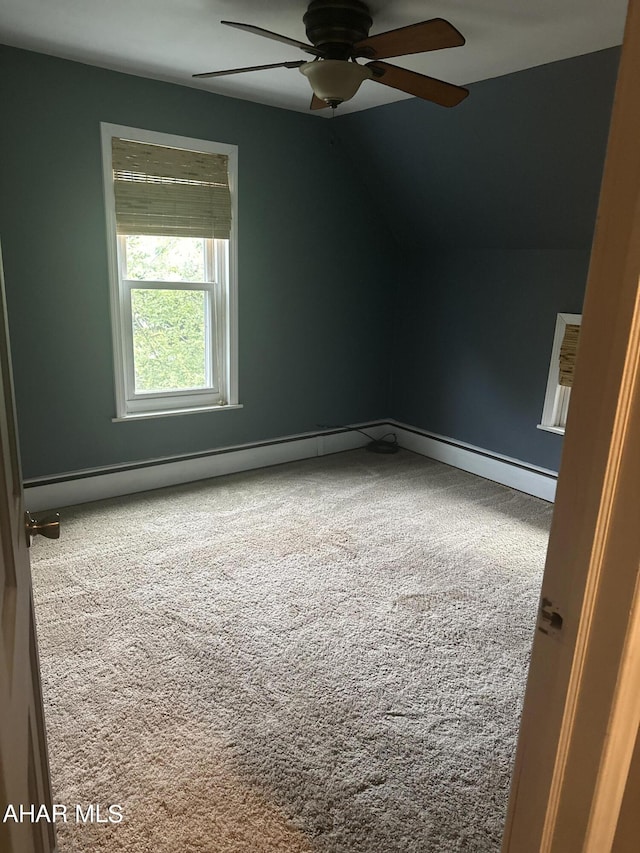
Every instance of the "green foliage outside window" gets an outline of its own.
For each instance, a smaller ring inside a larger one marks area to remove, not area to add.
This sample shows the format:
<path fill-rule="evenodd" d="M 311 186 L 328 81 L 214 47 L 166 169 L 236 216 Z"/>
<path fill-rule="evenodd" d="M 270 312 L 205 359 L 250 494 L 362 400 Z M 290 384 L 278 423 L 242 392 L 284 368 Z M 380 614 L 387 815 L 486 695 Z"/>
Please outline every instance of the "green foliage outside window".
<path fill-rule="evenodd" d="M 134 235 L 127 235 L 126 240 L 126 253 L 127 279 L 139 280 L 201 282 L 205 280 L 204 254 L 204 240 L 199 238 Z"/>
<path fill-rule="evenodd" d="M 201 291 L 141 288 L 133 288 L 131 292 L 135 375 L 135 392 L 168 391 L 207 387 L 206 367 L 207 295 Z M 194 238 L 160 237 L 134 235 L 126 237 L 126 278 L 137 281 L 204 282 L 204 240 Z"/>
<path fill-rule="evenodd" d="M 163 391 L 206 387 L 205 358 L 206 354 L 205 321 L 206 294 L 200 291 L 185 291 L 137 289 L 131 291 L 132 306 L 135 376 L 136 392 Z"/>

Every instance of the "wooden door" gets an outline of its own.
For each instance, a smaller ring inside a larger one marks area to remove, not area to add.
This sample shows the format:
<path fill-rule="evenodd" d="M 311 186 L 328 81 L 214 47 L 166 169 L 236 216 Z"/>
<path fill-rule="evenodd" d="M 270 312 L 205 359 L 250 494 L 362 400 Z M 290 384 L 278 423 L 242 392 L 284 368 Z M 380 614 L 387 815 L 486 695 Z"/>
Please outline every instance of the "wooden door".
<path fill-rule="evenodd" d="M 630 0 L 587 288 L 577 362 L 542 591 L 550 612 L 555 612 L 556 632 L 536 630 L 519 739 L 502 853 L 608 853 L 612 850 L 640 849 L 640 810 L 629 802 L 638 786 L 634 752 L 640 720 L 640 0 Z"/>
<path fill-rule="evenodd" d="M 12 376 L 7 333 L 6 308 L 0 258 L 0 588 L 0 848 L 3 853 L 50 853 L 55 847 L 54 825 L 47 820 L 51 815 L 51 796 L 32 597 L 29 555 L 26 532 L 13 396 Z M 39 821 L 32 821 L 28 811 L 32 805 L 34 818 L 41 812 Z"/>

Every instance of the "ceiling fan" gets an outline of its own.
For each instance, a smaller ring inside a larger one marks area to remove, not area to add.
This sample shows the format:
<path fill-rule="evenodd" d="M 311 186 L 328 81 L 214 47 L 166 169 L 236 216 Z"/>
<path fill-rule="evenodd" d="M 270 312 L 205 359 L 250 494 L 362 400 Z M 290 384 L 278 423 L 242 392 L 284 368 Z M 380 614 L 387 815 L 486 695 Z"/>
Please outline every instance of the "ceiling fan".
<path fill-rule="evenodd" d="M 364 80 L 368 79 L 443 106 L 451 107 L 461 102 L 468 94 L 467 89 L 381 61 L 385 59 L 463 45 L 466 39 L 445 19 L 437 18 L 392 30 L 369 37 L 369 30 L 373 22 L 368 7 L 359 0 L 311 0 L 303 19 L 309 44 L 253 25 L 228 21 L 220 21 L 225 25 L 294 46 L 315 57 L 312 61 L 299 60 L 195 74 L 193 78 L 209 78 L 282 67 L 296 68 L 309 79 L 313 92 L 310 109 L 334 108 L 353 97 Z M 369 60 L 364 64 L 357 63 L 358 59 Z"/>

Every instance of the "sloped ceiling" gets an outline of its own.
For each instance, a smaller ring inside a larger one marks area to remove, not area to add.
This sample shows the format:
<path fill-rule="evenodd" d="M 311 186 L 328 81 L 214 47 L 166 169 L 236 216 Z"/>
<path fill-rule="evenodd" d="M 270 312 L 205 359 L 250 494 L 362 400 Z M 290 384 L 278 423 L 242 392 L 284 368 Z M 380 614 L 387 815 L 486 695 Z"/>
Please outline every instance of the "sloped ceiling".
<path fill-rule="evenodd" d="M 0 16 L 0 42 L 126 72 L 213 91 L 230 96 L 305 112 L 311 96 L 308 81 L 294 69 L 281 69 L 195 82 L 192 73 L 306 58 L 295 48 L 220 25 L 221 19 L 250 23 L 306 42 L 302 17 L 308 4 L 301 0 L 154 0 L 3 0 Z M 438 17 L 445 17 L 461 31 L 468 41 L 464 47 L 399 59 L 396 64 L 462 85 L 621 44 L 627 0 L 482 0 L 372 0 L 368 4 L 374 20 L 371 34 Z M 406 98 L 395 90 L 367 81 L 353 100 L 339 107 L 342 114 Z"/>

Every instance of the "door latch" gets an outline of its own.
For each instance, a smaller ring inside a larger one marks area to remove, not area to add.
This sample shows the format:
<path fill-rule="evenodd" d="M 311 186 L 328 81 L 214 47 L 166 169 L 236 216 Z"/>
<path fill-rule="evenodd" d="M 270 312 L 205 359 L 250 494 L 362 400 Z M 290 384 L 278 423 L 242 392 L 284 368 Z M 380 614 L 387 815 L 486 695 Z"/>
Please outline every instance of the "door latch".
<path fill-rule="evenodd" d="M 540 605 L 537 626 L 538 630 L 550 636 L 558 635 L 562 629 L 563 623 L 563 617 L 554 603 L 546 597 L 542 597 Z"/>
<path fill-rule="evenodd" d="M 50 539 L 59 539 L 60 535 L 60 514 L 56 512 L 42 519 L 36 519 L 29 512 L 25 512 L 25 528 L 27 540 L 27 546 L 30 547 L 32 539 L 38 534 Z"/>

